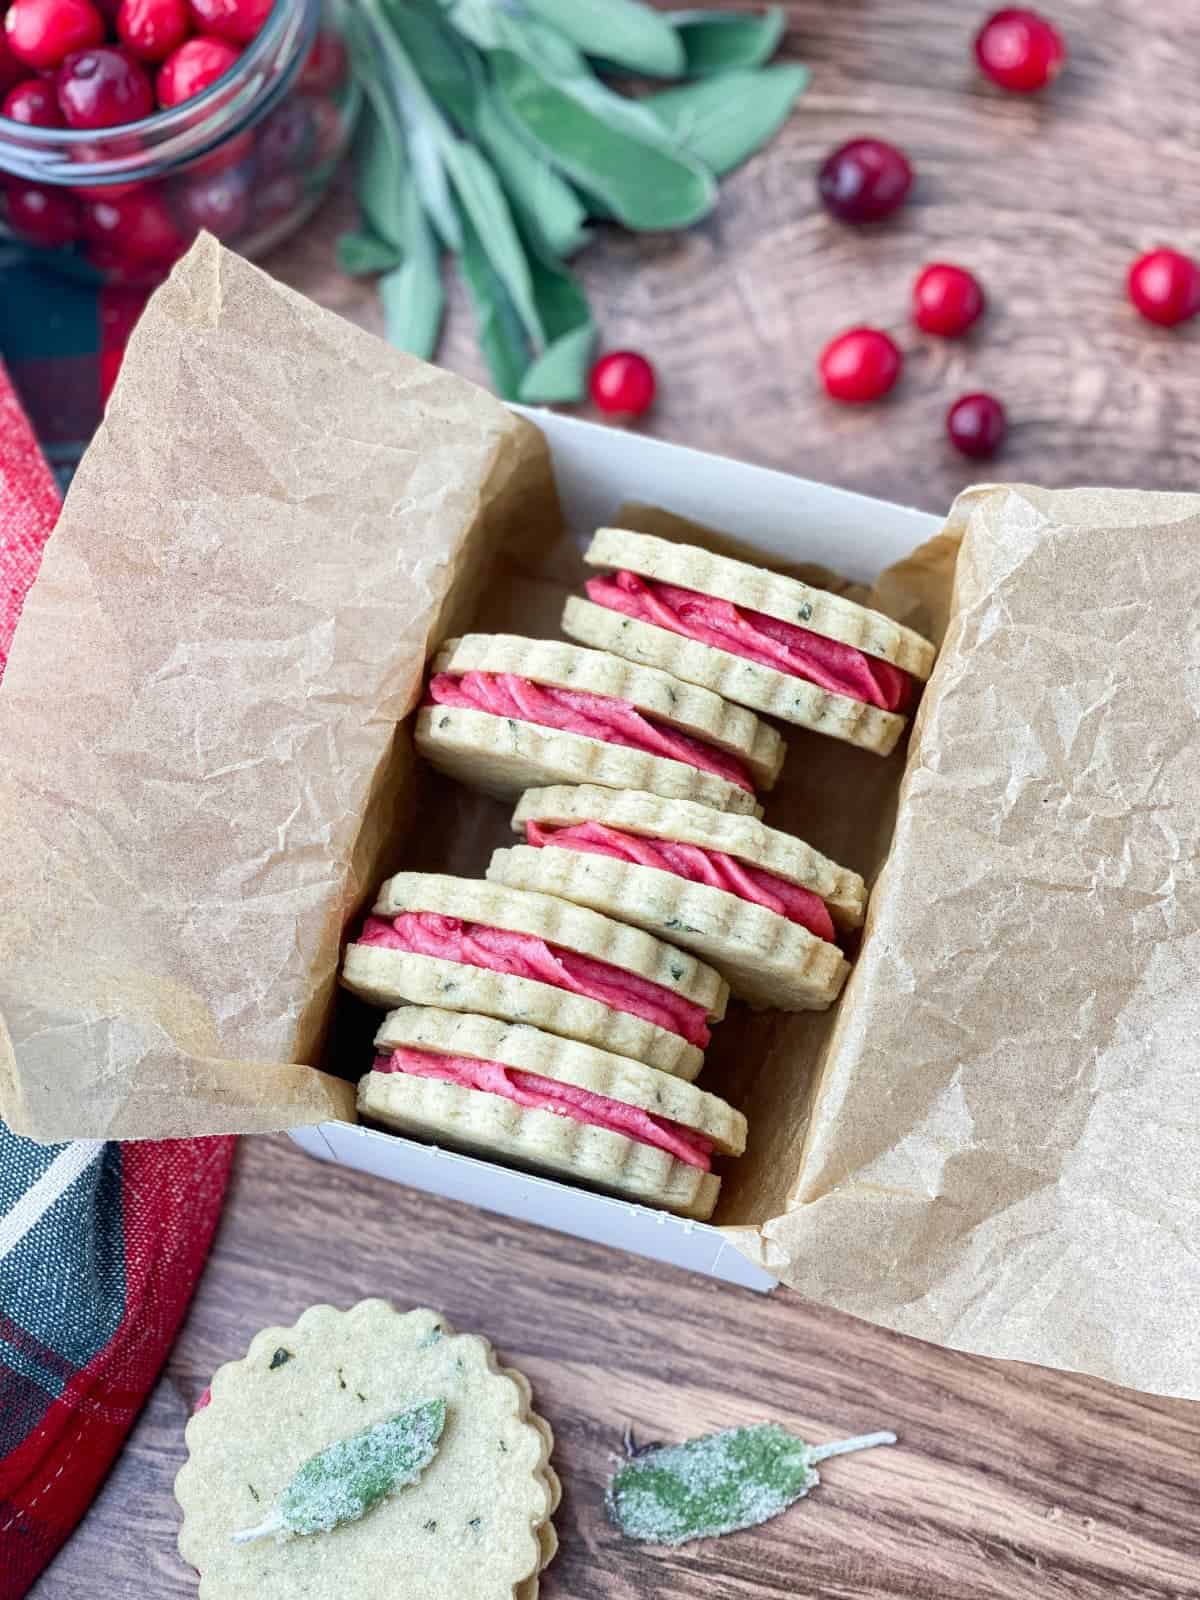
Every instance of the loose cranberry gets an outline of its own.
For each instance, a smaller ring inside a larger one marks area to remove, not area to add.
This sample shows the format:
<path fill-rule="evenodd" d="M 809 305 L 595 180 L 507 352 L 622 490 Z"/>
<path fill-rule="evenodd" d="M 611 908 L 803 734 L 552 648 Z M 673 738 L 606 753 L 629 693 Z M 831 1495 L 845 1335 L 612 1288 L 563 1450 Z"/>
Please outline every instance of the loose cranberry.
<path fill-rule="evenodd" d="M 889 392 L 899 378 L 902 366 L 902 354 L 890 336 L 880 330 L 868 327 L 855 327 L 836 337 L 826 346 L 819 359 L 819 370 L 826 392 L 834 399 L 845 403 L 860 404 L 880 399 Z"/>
<path fill-rule="evenodd" d="M 1173 326 L 1192 317 L 1200 308 L 1200 268 L 1193 259 L 1172 249 L 1162 248 L 1143 255 L 1134 262 L 1128 274 L 1127 289 L 1130 300 L 1143 317 L 1162 326 Z"/>
<path fill-rule="evenodd" d="M 638 352 L 621 350 L 607 353 L 593 365 L 590 376 L 590 394 L 595 405 L 605 413 L 636 417 L 643 415 L 654 402 L 656 391 L 656 376 L 652 364 Z"/>
<path fill-rule="evenodd" d="M 834 216 L 845 222 L 858 223 L 879 221 L 894 212 L 907 198 L 914 180 L 913 170 L 905 155 L 896 147 L 878 139 L 861 138 L 838 147 L 824 161 L 818 173 L 818 191 L 825 206 Z"/>
<path fill-rule="evenodd" d="M 239 233 L 245 225 L 249 209 L 250 183 L 245 173 L 234 170 L 184 180 L 175 193 L 175 209 L 181 223 L 189 234 L 204 229 L 221 239 L 227 239 Z"/>
<path fill-rule="evenodd" d="M 257 160 L 259 172 L 265 177 L 271 177 L 283 172 L 297 170 L 307 163 L 314 147 L 315 133 L 310 102 L 301 96 L 292 96 L 272 111 L 259 127 L 257 138 Z"/>
<path fill-rule="evenodd" d="M 4 18 L 5 33 L 12 54 L 20 61 L 34 68 L 57 67 L 69 53 L 102 43 L 105 33 L 103 18 L 90 0 L 13 0 Z"/>
<path fill-rule="evenodd" d="M 958 337 L 966 333 L 983 312 L 985 302 L 982 289 L 977 279 L 967 270 L 951 264 L 936 262 L 926 266 L 917 277 L 913 291 L 913 314 L 915 322 L 924 332 L 945 337 Z"/>
<path fill-rule="evenodd" d="M 13 55 L 5 32 L 0 31 L 0 92 L 5 92 L 27 77 L 27 67 Z"/>
<path fill-rule="evenodd" d="M 239 57 L 238 49 L 225 40 L 204 36 L 196 36 L 187 40 L 168 57 L 158 71 L 155 83 L 160 107 L 168 108 L 200 94 L 224 74 Z"/>
<path fill-rule="evenodd" d="M 0 105 L 0 115 L 27 125 L 45 127 L 62 127 L 63 122 L 53 84 L 42 78 L 26 79 L 8 91 Z"/>
<path fill-rule="evenodd" d="M 69 127 L 81 129 L 109 128 L 127 124 L 148 116 L 154 109 L 153 89 L 149 78 L 139 63 L 119 47 L 100 47 L 77 52 L 67 57 L 59 69 L 56 81 L 58 104 Z"/>
<path fill-rule="evenodd" d="M 187 0 L 197 32 L 221 38 L 243 46 L 256 36 L 261 29 L 272 7 L 273 0 Z"/>
<path fill-rule="evenodd" d="M 1066 50 L 1062 36 L 1048 20 L 1035 11 L 1018 8 L 1005 8 L 994 13 L 984 24 L 975 38 L 975 55 L 983 73 L 1001 87 L 1012 92 L 1031 93 L 1043 88 L 1057 77 L 1065 62 Z"/>
<path fill-rule="evenodd" d="M 991 395 L 984 393 L 974 393 L 962 396 L 950 407 L 946 419 L 947 432 L 951 443 L 963 454 L 972 458 L 982 458 L 992 455 L 1003 441 L 1007 430 L 1006 414 L 1003 405 Z"/>
<path fill-rule="evenodd" d="M 103 250 L 109 250 L 130 265 L 168 260 L 182 253 L 185 243 L 161 196 L 153 189 L 144 189 L 136 193 L 111 200 L 88 201 L 83 210 L 83 234 L 91 244 Z"/>
<path fill-rule="evenodd" d="M 299 77 L 299 88 L 310 93 L 326 93 L 338 87 L 346 75 L 346 52 L 340 38 L 333 32 L 322 28 L 317 34 Z"/>
<path fill-rule="evenodd" d="M 63 190 L 10 179 L 6 185 L 8 219 L 13 229 L 30 242 L 47 248 L 69 244 L 79 236 L 81 223 L 80 207 L 71 195 Z"/>
<path fill-rule="evenodd" d="M 161 62 L 187 38 L 190 31 L 190 20 L 185 0 L 121 0 L 115 21 L 117 33 L 124 44 L 143 61 Z"/>

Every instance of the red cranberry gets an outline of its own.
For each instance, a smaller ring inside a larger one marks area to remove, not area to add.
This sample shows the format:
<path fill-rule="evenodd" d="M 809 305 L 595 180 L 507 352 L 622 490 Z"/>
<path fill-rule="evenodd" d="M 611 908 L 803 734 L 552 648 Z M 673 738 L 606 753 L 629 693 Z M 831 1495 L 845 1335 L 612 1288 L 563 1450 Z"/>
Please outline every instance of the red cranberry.
<path fill-rule="evenodd" d="M 254 136 L 252 131 L 246 130 L 223 142 L 206 155 L 191 161 L 186 169 L 189 175 L 214 174 L 243 163 L 252 154 L 254 147 Z"/>
<path fill-rule="evenodd" d="M 860 404 L 880 399 L 889 392 L 899 378 L 902 366 L 902 354 L 890 336 L 880 330 L 868 327 L 855 327 L 841 334 L 826 346 L 819 359 L 819 370 L 825 389 L 831 398 L 845 403 Z"/>
<path fill-rule="evenodd" d="M 590 392 L 593 403 L 604 413 L 636 417 L 643 415 L 654 402 L 656 391 L 656 376 L 653 366 L 645 357 L 635 351 L 613 351 L 604 355 L 593 365 L 590 376 Z"/>
<path fill-rule="evenodd" d="M 246 223 L 249 207 L 249 179 L 244 173 L 234 170 L 184 180 L 176 192 L 175 209 L 182 225 L 189 234 L 204 229 L 221 239 L 227 239 L 239 233 Z"/>
<path fill-rule="evenodd" d="M 1174 250 L 1162 248 L 1143 255 L 1134 262 L 1128 274 L 1127 289 L 1130 300 L 1143 317 L 1162 326 L 1173 326 L 1192 317 L 1200 308 L 1200 268 L 1194 260 Z"/>
<path fill-rule="evenodd" d="M 0 29 L 0 92 L 5 92 L 27 77 L 27 67 L 14 56 L 9 45 L 6 33 Z"/>
<path fill-rule="evenodd" d="M 0 105 L 0 115 L 27 125 L 45 127 L 62 127 L 63 122 L 53 84 L 43 78 L 27 79 L 8 91 Z"/>
<path fill-rule="evenodd" d="M 314 99 L 310 101 L 315 131 L 315 160 L 318 166 L 337 154 L 341 147 L 345 130 L 341 114 L 337 106 L 330 99 Z"/>
<path fill-rule="evenodd" d="M 983 73 L 1001 87 L 1012 92 L 1029 93 L 1039 91 L 1057 77 L 1066 59 L 1065 44 L 1057 29 L 1045 18 L 1036 12 L 1019 8 L 1005 8 L 994 13 L 984 24 L 975 38 L 975 55 Z"/>
<path fill-rule="evenodd" d="M 957 337 L 965 334 L 981 315 L 985 304 L 983 292 L 978 280 L 967 270 L 951 264 L 936 262 L 926 266 L 915 281 L 913 292 L 913 314 L 915 322 L 924 332 L 945 337 Z"/>
<path fill-rule="evenodd" d="M 116 21 L 117 33 L 124 44 L 143 61 L 161 62 L 186 39 L 190 31 L 190 20 L 185 0 L 120 0 Z"/>
<path fill-rule="evenodd" d="M 858 223 L 879 221 L 894 212 L 907 198 L 914 180 L 913 169 L 904 154 L 895 146 L 873 138 L 855 139 L 834 150 L 823 163 L 818 173 L 818 191 L 825 206 L 834 216 L 845 222 Z"/>
<path fill-rule="evenodd" d="M 312 93 L 326 93 L 338 87 L 346 75 L 346 52 L 340 38 L 333 32 L 322 28 L 317 34 L 299 77 L 299 89 Z"/>
<path fill-rule="evenodd" d="M 120 48 L 101 47 L 77 52 L 67 57 L 59 69 L 56 81 L 58 104 L 69 127 L 81 129 L 109 128 L 131 123 L 149 115 L 154 109 L 153 91 L 149 78 L 139 63 Z"/>
<path fill-rule="evenodd" d="M 261 29 L 272 7 L 273 0 L 187 0 L 197 32 L 221 38 L 243 46 L 256 36 Z"/>
<path fill-rule="evenodd" d="M 105 33 L 103 18 L 90 0 L 13 0 L 4 18 L 5 33 L 12 54 L 20 61 L 34 68 L 57 67 L 69 53 L 102 43 Z"/>
<path fill-rule="evenodd" d="M 313 150 L 315 131 L 309 103 L 303 96 L 293 96 L 282 103 L 265 119 L 258 130 L 257 143 L 258 170 L 265 177 L 298 169 L 306 164 Z"/>
<path fill-rule="evenodd" d="M 296 174 L 282 174 L 264 183 L 256 183 L 253 190 L 254 221 L 260 228 L 277 222 L 292 215 L 304 202 L 304 185 Z"/>
<path fill-rule="evenodd" d="M 972 458 L 982 458 L 992 455 L 1002 443 L 1007 430 L 1006 412 L 1000 402 L 986 392 L 963 395 L 950 407 L 946 419 L 947 432 L 951 443 L 963 454 Z"/>
<path fill-rule="evenodd" d="M 239 50 L 225 40 L 203 36 L 196 36 L 187 40 L 170 55 L 159 69 L 156 80 L 157 95 L 160 106 L 168 108 L 200 94 L 224 74 L 238 58 Z"/>
<path fill-rule="evenodd" d="M 109 251 L 129 264 L 166 261 L 182 253 L 185 243 L 161 196 L 154 189 L 144 189 L 136 193 L 115 199 L 90 201 L 85 205 L 83 215 L 83 232 L 88 242 L 102 250 Z"/>
<path fill-rule="evenodd" d="M 44 247 L 56 247 L 72 243 L 79 236 L 81 223 L 80 208 L 72 196 L 61 189 L 42 186 L 9 179 L 6 186 L 8 220 L 13 229 L 28 241 Z"/>

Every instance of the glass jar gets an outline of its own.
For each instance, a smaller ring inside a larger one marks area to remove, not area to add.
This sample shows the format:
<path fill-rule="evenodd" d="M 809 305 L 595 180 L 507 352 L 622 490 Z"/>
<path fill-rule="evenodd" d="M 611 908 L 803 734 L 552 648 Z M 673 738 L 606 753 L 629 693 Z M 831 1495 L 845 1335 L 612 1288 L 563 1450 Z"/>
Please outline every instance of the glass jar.
<path fill-rule="evenodd" d="M 276 0 L 264 23 L 226 72 L 195 96 L 134 122 L 101 130 L 35 127 L 0 116 L 0 152 L 6 236 L 38 248 L 38 254 L 60 266 L 109 282 L 151 284 L 161 278 L 202 228 L 248 257 L 262 255 L 304 222 L 322 198 L 351 137 L 360 99 L 340 37 L 336 11 L 319 0 Z"/>

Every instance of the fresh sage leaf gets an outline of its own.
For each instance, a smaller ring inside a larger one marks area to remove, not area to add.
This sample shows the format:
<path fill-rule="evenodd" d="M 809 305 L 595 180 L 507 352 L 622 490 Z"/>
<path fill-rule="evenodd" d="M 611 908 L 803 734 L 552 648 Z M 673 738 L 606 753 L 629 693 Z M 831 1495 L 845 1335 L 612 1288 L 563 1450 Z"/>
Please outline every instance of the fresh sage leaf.
<path fill-rule="evenodd" d="M 605 1504 L 610 1518 L 627 1537 L 672 1546 L 759 1525 L 788 1508 L 819 1483 L 816 1463 L 836 1455 L 897 1441 L 891 1432 L 863 1436 L 813 1448 L 775 1423 L 726 1429 L 676 1445 L 651 1449 L 633 1457 L 620 1466 L 609 1482 Z"/>
<path fill-rule="evenodd" d="M 714 176 L 675 141 L 652 112 L 605 89 L 590 74 L 550 81 L 509 51 L 501 50 L 492 55 L 496 84 L 505 107 L 557 167 L 588 193 L 596 193 L 622 223 L 634 230 L 657 230 L 688 226 L 711 211 L 717 194 Z"/>
<path fill-rule="evenodd" d="M 340 270 L 351 277 L 367 276 L 390 271 L 401 263 L 402 253 L 396 246 L 372 233 L 358 231 L 344 233 L 337 239 L 336 256 Z"/>
<path fill-rule="evenodd" d="M 667 13 L 667 19 L 678 31 L 686 58 L 685 77 L 697 77 L 742 68 L 752 68 L 764 64 L 775 51 L 784 32 L 785 18 L 782 6 L 774 5 L 758 16 L 743 13 L 696 9 Z"/>
<path fill-rule="evenodd" d="M 731 170 L 760 148 L 779 129 L 808 82 L 808 70 L 798 65 L 780 64 L 753 71 L 734 71 L 653 94 L 641 102 L 673 133 L 681 149 L 699 160 L 719 176 Z"/>
<path fill-rule="evenodd" d="M 381 0 L 382 11 L 387 22 L 399 37 L 416 71 L 435 103 L 465 132 L 472 127 L 475 101 L 484 84 L 482 70 L 477 54 L 465 47 L 437 10 L 410 0 Z"/>
<path fill-rule="evenodd" d="M 271 1534 L 308 1535 L 330 1531 L 343 1524 L 360 1519 L 390 1494 L 417 1481 L 437 1452 L 446 1417 L 445 1400 L 435 1399 L 408 1409 L 327 1447 L 303 1463 L 290 1480 L 269 1516 L 259 1526 L 232 1534 L 233 1543 L 245 1543 Z"/>
<path fill-rule="evenodd" d="M 535 294 L 545 334 L 545 348 L 528 366 L 519 384 L 518 399 L 529 404 L 575 403 L 583 398 L 597 331 L 586 297 L 576 278 L 559 263 L 545 261 L 535 255 L 531 261 Z"/>
<path fill-rule="evenodd" d="M 501 185 L 485 159 L 474 146 L 464 141 L 453 141 L 446 147 L 445 160 L 462 210 L 470 220 L 475 237 L 485 248 L 494 272 L 501 281 L 531 340 L 540 345 L 544 337 L 535 301 L 528 260 Z"/>
<path fill-rule="evenodd" d="M 411 181 L 400 128 L 385 102 L 382 117 L 375 109 L 382 98 L 382 89 L 368 79 L 363 79 L 367 102 L 356 139 L 357 189 L 360 208 L 373 233 L 401 253 L 406 249 L 401 216 L 401 197 Z"/>
<path fill-rule="evenodd" d="M 405 135 L 410 166 L 424 208 L 448 248 L 459 249 L 461 239 L 443 154 L 454 135 L 425 87 L 399 37 L 390 26 L 379 0 L 356 0 L 361 14 L 373 23 L 369 33 L 377 45 L 383 86 L 398 111 Z"/>
<path fill-rule="evenodd" d="M 552 77 L 575 75 L 587 69 L 582 56 L 573 43 L 557 31 L 528 16 L 495 4 L 493 0 L 450 0 L 448 14 L 453 25 L 469 40 L 483 51 L 507 50 L 518 56 L 536 71 Z"/>
<path fill-rule="evenodd" d="M 483 93 L 475 107 L 475 135 L 495 167 L 498 176 L 520 220 L 540 251 L 556 257 L 570 257 L 586 240 L 586 208 L 570 185 L 554 170 L 546 156 L 528 143 L 524 134 L 511 123 L 502 106 L 490 92 Z"/>
<path fill-rule="evenodd" d="M 521 382 L 530 360 L 528 342 L 522 321 L 469 218 L 464 215 L 462 219 L 463 248 L 458 257 L 459 268 L 474 310 L 478 341 L 488 365 L 496 391 L 503 399 L 518 399 Z"/>
<path fill-rule="evenodd" d="M 526 9 L 570 40 L 586 55 L 602 58 L 635 72 L 661 77 L 680 77 L 685 69 L 685 49 L 677 32 L 663 16 L 637 0 L 604 0 L 601 5 L 572 0 L 522 0 Z"/>
<path fill-rule="evenodd" d="M 441 278 L 439 252 L 430 226 L 423 213 L 414 187 L 410 185 L 404 199 L 404 230 L 408 247 L 404 262 L 380 278 L 378 286 L 384 315 L 384 336 L 392 346 L 427 360 L 435 353 L 441 329 L 445 297 Z"/>

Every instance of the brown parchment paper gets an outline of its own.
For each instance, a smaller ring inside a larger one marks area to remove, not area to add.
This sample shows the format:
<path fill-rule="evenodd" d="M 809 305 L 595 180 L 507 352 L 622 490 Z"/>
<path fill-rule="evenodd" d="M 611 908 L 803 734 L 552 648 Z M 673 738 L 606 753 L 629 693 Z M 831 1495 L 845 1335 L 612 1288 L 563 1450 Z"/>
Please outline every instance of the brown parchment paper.
<path fill-rule="evenodd" d="M 354 1113 L 351 1085 L 311 1070 L 322 1049 L 344 925 L 393 860 L 411 753 L 395 727 L 415 703 L 430 637 L 470 614 L 491 554 L 545 543 L 559 528 L 545 445 L 538 431 L 482 391 L 397 352 L 283 288 L 209 239 L 201 239 L 153 299 L 135 332 L 104 424 L 79 468 L 17 631 L 0 695 L 0 1111 L 14 1129 L 45 1141 L 71 1137 L 154 1137 L 277 1128 Z"/>
<path fill-rule="evenodd" d="M 554 635 L 564 593 L 581 583 L 580 530 L 562 530 L 541 434 L 469 384 L 398 355 L 202 239 L 151 303 L 133 340 L 107 421 L 80 470 L 15 639 L 0 701 L 0 1112 L 38 1139 L 249 1131 L 350 1116 L 377 1015 L 333 988 L 340 943 L 380 878 L 401 865 L 479 875 L 509 832 L 509 810 L 415 764 L 403 727 L 432 644 L 462 624 Z M 1200 701 L 1200 498 L 999 488 L 960 498 L 944 534 L 888 571 L 866 597 L 796 556 L 791 570 L 873 603 L 945 644 L 908 751 L 885 761 L 797 729 L 766 817 L 876 881 L 866 936 L 843 1002 L 824 1016 L 754 1015 L 736 1004 L 715 1035 L 701 1082 L 748 1113 L 749 1149 L 726 1169 L 717 1221 L 739 1247 L 808 1295 L 924 1338 L 990 1354 L 1044 1362 L 1171 1394 L 1200 1394 L 1195 1150 Z M 728 538 L 653 507 L 627 506 L 625 525 L 731 548 Z"/>
<path fill-rule="evenodd" d="M 917 723 L 890 853 L 873 895 L 864 947 L 824 1046 L 786 1205 L 757 1231 L 760 1257 L 803 1293 L 910 1334 L 968 1350 L 1071 1368 L 1167 1395 L 1200 1396 L 1200 1183 L 1198 1177 L 1200 962 L 1200 496 L 1012 487 L 969 492 L 954 507 L 947 535 L 962 538 L 950 627 Z"/>

